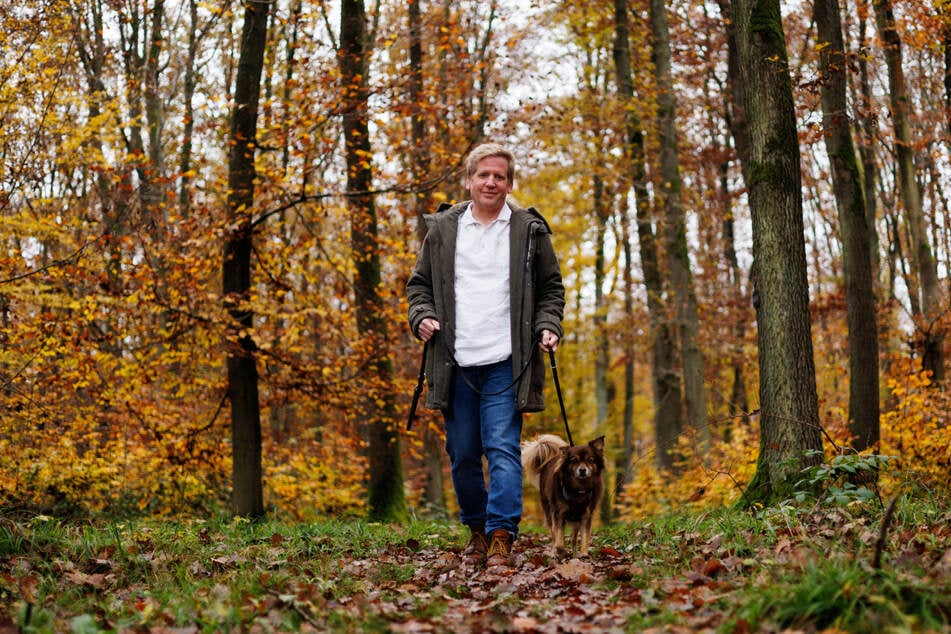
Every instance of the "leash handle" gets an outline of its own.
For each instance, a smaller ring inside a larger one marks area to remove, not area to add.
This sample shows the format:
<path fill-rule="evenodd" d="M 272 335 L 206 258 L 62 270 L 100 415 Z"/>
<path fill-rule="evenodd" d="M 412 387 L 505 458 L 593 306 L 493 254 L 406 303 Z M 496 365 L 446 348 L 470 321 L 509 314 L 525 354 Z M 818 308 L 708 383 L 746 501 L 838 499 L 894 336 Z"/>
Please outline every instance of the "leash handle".
<path fill-rule="evenodd" d="M 564 423 L 569 446 L 574 446 L 568 422 L 566 410 L 558 377 L 554 351 L 549 349 L 550 364 L 561 411 Z"/>
<path fill-rule="evenodd" d="M 429 345 L 429 341 L 424 343 L 417 384 L 414 390 L 411 406 L 407 422 L 407 432 L 411 429 L 418 405 L 419 399 L 422 392 L 424 383 L 426 362 Z"/>

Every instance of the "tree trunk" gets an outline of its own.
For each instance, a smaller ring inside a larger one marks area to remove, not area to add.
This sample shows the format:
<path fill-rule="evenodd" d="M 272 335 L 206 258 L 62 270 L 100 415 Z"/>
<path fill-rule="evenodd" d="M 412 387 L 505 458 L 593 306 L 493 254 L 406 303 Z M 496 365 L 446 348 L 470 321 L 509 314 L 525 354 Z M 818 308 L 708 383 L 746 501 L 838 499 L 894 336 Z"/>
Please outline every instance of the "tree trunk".
<path fill-rule="evenodd" d="M 889 95 L 895 140 L 895 153 L 898 170 L 898 181 L 911 239 L 911 250 L 913 254 L 920 288 L 921 315 L 917 315 L 923 369 L 930 370 L 935 381 L 940 382 L 944 380 L 943 341 L 944 337 L 939 320 L 942 311 L 937 273 L 937 264 L 928 241 L 927 226 L 922 205 L 921 194 L 917 180 L 908 109 L 909 99 L 905 83 L 902 64 L 902 47 L 890 0 L 873 0 L 876 21 L 884 50 L 889 78 Z"/>
<path fill-rule="evenodd" d="M 183 218 L 188 219 L 190 212 L 191 201 L 190 192 L 195 111 L 194 106 L 194 97 L 197 83 L 196 78 L 197 71 L 196 67 L 199 39 L 199 0 L 189 0 L 189 26 L 188 30 L 185 65 L 183 70 L 182 89 L 183 112 L 182 121 L 182 138 L 179 156 L 179 191 L 178 196 L 179 212 Z"/>
<path fill-rule="evenodd" d="M 603 286 L 605 282 L 606 273 L 605 266 L 605 236 L 610 210 L 603 180 L 600 175 L 595 174 L 593 185 L 593 201 L 596 226 L 594 275 L 595 304 L 594 309 L 594 335 L 596 339 L 594 374 L 596 408 L 595 429 L 600 431 L 606 423 L 608 415 L 608 382 L 609 346 L 607 328 L 607 309 Z"/>
<path fill-rule="evenodd" d="M 859 94 L 852 101 L 858 105 L 857 119 L 859 123 L 858 131 L 860 135 L 859 155 L 861 160 L 866 210 L 866 220 L 870 229 L 868 235 L 872 269 L 872 278 L 876 297 L 881 301 L 889 302 L 890 298 L 883 295 L 879 281 L 880 263 L 878 258 L 879 242 L 876 228 L 876 184 L 879 178 L 878 167 L 874 150 L 878 137 L 877 118 L 872 111 L 871 106 L 873 99 L 867 56 L 859 54 L 855 56 L 858 61 L 859 75 Z M 858 51 L 865 50 L 868 45 L 866 37 L 867 25 L 865 17 L 866 11 L 860 9 Z"/>
<path fill-rule="evenodd" d="M 674 339 L 670 331 L 662 300 L 662 288 L 657 245 L 650 219 L 650 206 L 645 165 L 645 144 L 638 117 L 632 109 L 627 108 L 626 150 L 631 169 L 631 181 L 635 194 L 637 222 L 641 259 L 649 313 L 652 348 L 652 366 L 654 409 L 654 423 L 657 465 L 664 471 L 673 471 L 675 466 L 675 446 L 683 426 L 680 379 L 675 366 L 676 353 Z M 634 95 L 631 68 L 627 0 L 615 0 L 615 27 L 614 60 L 617 73 L 618 92 L 622 100 L 631 101 Z"/>
<path fill-rule="evenodd" d="M 879 363 L 875 297 L 872 270 L 869 232 L 873 230 L 867 221 L 862 179 L 852 138 L 847 99 L 847 61 L 837 0 L 814 0 L 814 14 L 820 51 L 821 95 L 825 144 L 831 163 L 834 189 L 842 234 L 846 304 L 849 339 L 850 377 L 849 422 L 855 450 L 861 451 L 876 446 L 880 435 Z"/>
<path fill-rule="evenodd" d="M 634 372 L 635 368 L 634 307 L 633 258 L 628 205 L 625 197 L 621 197 L 619 214 L 624 262 L 623 278 L 624 282 L 624 310 L 625 322 L 628 326 L 622 334 L 624 377 L 623 393 L 624 403 L 622 428 L 623 432 L 622 450 L 616 461 L 616 497 L 620 496 L 625 487 L 631 482 L 631 471 L 633 464 L 634 440 L 634 407 L 635 391 Z"/>
<path fill-rule="evenodd" d="M 167 207 L 163 203 L 166 197 L 163 133 L 165 122 L 164 106 L 159 90 L 162 50 L 166 37 L 164 33 L 164 0 L 155 0 L 151 12 L 152 22 L 150 31 L 144 71 L 144 100 L 148 140 L 148 161 L 144 171 L 147 178 L 143 180 L 143 209 L 154 231 L 161 235 L 166 231 L 168 223 Z"/>
<path fill-rule="evenodd" d="M 423 104 L 427 99 L 424 92 L 423 51 L 420 0 L 408 0 L 410 74 L 408 78 L 408 94 L 411 122 L 411 137 L 412 141 L 411 158 L 414 181 L 418 186 L 428 179 L 431 161 L 429 149 L 428 133 Z M 417 239 L 422 242 L 426 234 L 426 227 L 423 216 L 432 211 L 433 201 L 429 189 L 420 188 L 414 194 L 415 209 L 417 221 L 416 228 Z"/>
<path fill-rule="evenodd" d="M 727 57 L 727 89 L 724 94 L 724 119 L 735 147 L 744 181 L 748 181 L 750 142 L 745 112 L 739 90 L 740 81 L 735 38 L 735 29 L 728 23 L 726 35 L 728 44 Z M 730 192 L 729 163 L 727 158 L 719 167 L 719 188 L 723 201 L 723 222 L 724 258 L 728 265 L 734 302 L 737 307 L 743 306 L 744 287 L 735 246 L 735 224 Z M 746 424 L 750 423 L 748 391 L 743 370 L 747 362 L 743 348 L 748 319 L 740 314 L 734 325 L 735 340 L 732 359 L 733 379 L 729 409 L 734 421 L 739 418 Z M 720 0 L 719 5 L 724 17 L 732 14 L 727 0 Z M 729 442 L 732 426 L 724 432 L 724 440 Z M 730 147 L 729 135 L 725 140 L 725 147 Z"/>
<path fill-rule="evenodd" d="M 354 289 L 358 331 L 367 341 L 366 353 L 372 355 L 366 369 L 364 409 L 361 413 L 366 434 L 369 465 L 368 491 L 370 517 L 382 521 L 398 521 L 405 518 L 407 509 L 404 494 L 399 435 L 396 430 L 396 414 L 395 393 L 384 302 L 381 296 L 381 270 L 374 199 L 370 191 L 372 187 L 372 157 L 368 120 L 368 70 L 371 51 L 367 37 L 364 0 L 343 0 L 341 4 L 340 49 L 338 58 L 343 91 L 343 126 L 351 232 L 351 246 L 354 269 Z"/>
<path fill-rule="evenodd" d="M 725 159 L 719 167 L 719 191 L 724 204 L 722 228 L 724 249 L 723 257 L 727 264 L 730 278 L 730 294 L 738 312 L 733 328 L 734 337 L 731 360 L 733 379 L 729 403 L 729 411 L 731 418 L 722 440 L 730 443 L 732 426 L 739 420 L 748 426 L 750 422 L 748 393 L 744 370 L 746 361 L 743 343 L 748 325 L 747 312 L 749 304 L 744 301 L 743 278 L 736 251 L 735 240 L 735 225 L 730 193 L 729 176 L 729 160 Z"/>
<path fill-rule="evenodd" d="M 951 135 L 951 1 L 947 0 L 942 0 L 935 3 L 943 17 L 942 41 L 944 52 L 944 77 L 943 82 L 945 94 L 945 116 L 946 134 Z"/>
<path fill-rule="evenodd" d="M 690 265 L 682 198 L 676 118 L 676 103 L 671 72 L 670 37 L 666 9 L 664 0 L 650 0 L 650 22 L 653 39 L 652 57 L 658 89 L 657 103 L 658 107 L 657 124 L 660 140 L 660 179 L 659 196 L 664 209 L 665 225 L 665 246 L 670 280 L 676 305 L 676 330 L 679 336 L 687 424 L 694 428 L 700 443 L 700 455 L 705 458 L 709 455 L 710 442 L 704 381 L 704 363 L 699 344 L 699 319 L 697 302 Z"/>
<path fill-rule="evenodd" d="M 605 236 L 611 208 L 603 178 L 596 172 L 593 179 L 593 202 L 596 227 L 595 250 L 594 290 L 595 294 L 594 319 L 595 352 L 594 375 L 596 409 L 595 430 L 605 430 L 608 418 L 609 398 L 609 383 L 608 372 L 610 360 L 610 344 L 608 330 L 607 310 L 604 288 L 606 274 L 605 251 Z M 613 488 L 607 484 L 605 494 L 602 498 L 600 511 L 602 519 L 606 525 L 612 520 Z M 609 473 L 605 473 L 606 483 L 610 482 Z M 609 464 L 609 469 L 614 466 Z"/>
<path fill-rule="evenodd" d="M 421 243 L 425 237 L 426 231 L 424 215 L 433 211 L 434 202 L 429 189 L 421 186 L 429 179 L 431 160 L 424 104 L 427 99 L 424 92 L 423 50 L 420 0 L 408 0 L 410 74 L 408 84 L 408 94 L 411 120 L 412 162 L 413 180 L 418 189 L 414 194 L 417 239 Z M 426 477 L 423 496 L 431 512 L 439 516 L 445 516 L 447 511 L 445 496 L 445 481 L 442 461 L 444 441 L 433 426 L 427 424 L 422 430 L 423 451 L 422 455 Z"/>
<path fill-rule="evenodd" d="M 294 98 L 293 89 L 295 82 L 296 56 L 299 44 L 303 7 L 303 0 L 293 0 L 290 7 L 290 16 L 287 24 L 282 28 L 291 30 L 287 36 L 286 67 L 284 74 L 284 85 L 282 97 L 285 104 L 291 104 Z M 293 125 L 293 121 L 285 115 L 282 119 L 281 164 L 282 172 L 286 179 L 291 159 L 290 131 Z M 302 180 L 301 187 L 305 187 L 306 180 Z"/>
<path fill-rule="evenodd" d="M 261 461 L 261 428 L 255 342 L 250 334 L 253 327 L 253 314 L 247 307 L 251 283 L 252 223 L 254 196 L 256 133 L 259 94 L 266 45 L 269 4 L 250 1 L 246 3 L 241 42 L 241 51 L 235 83 L 234 105 L 231 126 L 229 162 L 229 230 L 225 237 L 222 271 L 223 292 L 232 320 L 227 361 L 228 389 L 231 406 L 233 465 L 233 512 L 239 516 L 256 517 L 263 514 L 262 466 Z"/>
<path fill-rule="evenodd" d="M 757 315 L 760 364 L 760 451 L 756 473 L 746 492 L 745 503 L 771 503 L 789 494 L 801 470 L 818 459 L 806 452 L 822 449 L 811 332 L 802 207 L 801 176 L 795 114 L 779 0 L 733 0 L 731 4 L 742 99 L 750 134 L 748 194 L 752 220 L 756 288 L 758 292 Z"/>

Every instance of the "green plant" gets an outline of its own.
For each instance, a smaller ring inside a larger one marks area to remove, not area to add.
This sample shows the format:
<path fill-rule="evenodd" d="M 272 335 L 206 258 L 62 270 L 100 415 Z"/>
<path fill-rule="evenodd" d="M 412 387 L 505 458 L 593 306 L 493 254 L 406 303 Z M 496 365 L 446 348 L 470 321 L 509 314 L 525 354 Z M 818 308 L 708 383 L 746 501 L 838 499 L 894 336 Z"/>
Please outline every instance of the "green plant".
<path fill-rule="evenodd" d="M 876 483 L 878 474 L 889 466 L 895 457 L 876 454 L 847 453 L 834 456 L 831 460 L 823 461 L 804 470 L 804 477 L 796 483 L 793 497 L 796 502 L 802 503 L 813 498 L 818 501 L 837 506 L 842 506 L 855 502 L 863 503 L 877 501 L 883 506 Z M 808 457 L 824 457 L 823 451 L 813 450 L 807 453 Z"/>
<path fill-rule="evenodd" d="M 736 616 L 751 624 L 774 623 L 782 628 L 822 630 L 828 628 L 857 633 L 875 631 L 939 630 L 951 615 L 951 597 L 946 586 L 936 585 L 916 576 L 888 570 L 873 571 L 861 560 L 832 557 L 813 560 L 798 575 L 789 572 L 769 585 L 752 588 L 747 603 Z"/>

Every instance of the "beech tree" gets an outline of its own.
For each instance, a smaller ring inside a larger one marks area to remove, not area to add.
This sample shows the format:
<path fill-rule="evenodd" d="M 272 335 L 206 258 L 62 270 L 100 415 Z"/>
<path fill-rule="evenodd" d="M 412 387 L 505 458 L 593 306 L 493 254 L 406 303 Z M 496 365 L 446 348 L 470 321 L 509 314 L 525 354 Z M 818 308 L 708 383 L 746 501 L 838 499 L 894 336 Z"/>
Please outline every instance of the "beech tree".
<path fill-rule="evenodd" d="M 408 32 L 409 36 L 408 51 L 410 70 L 407 92 L 411 134 L 410 161 L 414 184 L 418 188 L 413 197 L 414 211 L 416 218 L 415 235 L 420 245 L 424 239 L 426 232 L 424 215 L 435 211 L 436 204 L 431 190 L 427 185 L 431 178 L 432 155 L 429 130 L 432 115 L 425 106 L 430 102 L 425 88 L 424 43 L 424 31 L 420 0 L 410 0 L 407 4 Z M 424 495 L 428 508 L 436 514 L 442 515 L 446 514 L 445 483 L 442 461 L 444 450 L 444 441 L 435 425 L 427 425 L 421 432 L 423 439 L 423 461 L 426 474 L 426 482 Z"/>
<path fill-rule="evenodd" d="M 901 40 L 890 0 L 873 0 L 878 30 L 882 41 L 888 73 L 889 97 L 894 138 L 894 151 L 898 176 L 898 183 L 912 251 L 912 259 L 917 279 L 917 288 L 913 287 L 910 291 L 919 295 L 920 315 L 916 315 L 923 367 L 931 372 L 938 383 L 944 379 L 944 327 L 941 321 L 940 292 L 936 263 L 928 237 L 927 221 L 924 214 L 922 196 L 916 175 L 915 154 L 910 119 L 910 102 L 904 74 Z"/>
<path fill-rule="evenodd" d="M 732 0 L 728 22 L 735 28 L 735 43 L 740 82 L 739 89 L 749 129 L 748 197 L 753 229 L 753 249 L 760 374 L 760 446 L 756 473 L 746 490 L 745 503 L 770 502 L 789 493 L 802 468 L 818 460 L 810 451 L 821 449 L 804 240 L 800 162 L 793 99 L 779 0 Z"/>
<path fill-rule="evenodd" d="M 656 447 L 656 459 L 660 468 L 668 471 L 674 468 L 674 446 L 683 428 L 681 389 L 679 376 L 675 369 L 676 345 L 662 300 L 663 290 L 657 242 L 651 222 L 650 204 L 646 168 L 645 143 L 640 120 L 633 105 L 634 89 L 630 60 L 628 8 L 626 0 L 616 0 L 614 16 L 616 27 L 614 55 L 618 95 L 627 106 L 625 128 L 625 156 L 629 162 L 631 182 L 635 195 L 637 226 L 643 281 L 647 296 L 647 304 L 650 317 L 652 382 L 654 401 L 654 432 Z"/>
<path fill-rule="evenodd" d="M 367 32 L 365 7 L 362 0 L 342 0 L 339 61 L 343 95 L 343 130 L 347 171 L 346 186 L 350 216 L 352 258 L 355 270 L 354 295 L 359 335 L 366 339 L 360 349 L 367 356 L 365 389 L 369 392 L 363 404 L 363 424 L 366 430 L 369 461 L 369 501 L 371 517 L 396 521 L 406 515 L 399 436 L 396 429 L 396 409 L 386 312 L 381 297 L 381 276 L 377 220 L 372 188 L 372 158 L 368 114 L 368 77 L 371 48 Z"/>
<path fill-rule="evenodd" d="M 233 464 L 232 472 L 233 510 L 239 516 L 255 517 L 264 513 L 261 456 L 262 446 L 256 346 L 253 335 L 253 314 L 248 305 L 251 282 L 251 260 L 253 245 L 253 224 L 255 163 L 258 105 L 267 36 L 268 13 L 271 3 L 261 3 L 250 0 L 246 2 L 240 57 L 236 76 L 229 145 L 229 189 L 228 204 L 230 229 L 225 238 L 222 272 L 222 289 L 233 324 L 227 355 L 228 393 L 231 407 Z"/>
<path fill-rule="evenodd" d="M 825 146 L 831 162 L 834 189 L 842 234 L 846 308 L 848 325 L 850 382 L 849 401 L 849 420 L 855 449 L 860 451 L 878 446 L 880 421 L 878 335 L 871 249 L 873 241 L 868 234 L 875 229 L 869 226 L 861 174 L 852 137 L 847 98 L 848 60 L 844 44 L 837 0 L 814 0 L 814 10 L 820 54 L 821 90 Z"/>
<path fill-rule="evenodd" d="M 682 187 L 677 126 L 677 109 L 671 67 L 670 35 L 668 26 L 666 2 L 662 0 L 650 0 L 650 22 L 652 37 L 652 58 L 657 87 L 657 125 L 660 147 L 660 171 L 659 204 L 664 210 L 664 238 L 668 276 L 675 305 L 673 311 L 680 352 L 686 420 L 695 430 L 700 441 L 700 453 L 705 455 L 709 452 L 710 436 L 707 411 L 704 364 L 699 342 L 699 316 L 688 247 L 686 224 L 682 201 Z"/>

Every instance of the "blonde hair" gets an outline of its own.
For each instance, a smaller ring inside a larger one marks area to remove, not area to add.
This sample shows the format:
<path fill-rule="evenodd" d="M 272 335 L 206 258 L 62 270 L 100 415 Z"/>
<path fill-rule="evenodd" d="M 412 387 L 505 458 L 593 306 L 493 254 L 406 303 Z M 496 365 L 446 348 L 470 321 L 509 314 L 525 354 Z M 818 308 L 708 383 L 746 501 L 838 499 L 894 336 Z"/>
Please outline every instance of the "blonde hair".
<path fill-rule="evenodd" d="M 467 177 L 471 178 L 475 172 L 480 161 L 489 157 L 500 157 L 506 159 L 508 166 L 507 174 L 509 181 L 514 183 L 515 171 L 515 159 L 513 153 L 501 145 L 494 143 L 485 143 L 474 148 L 468 156 L 465 163 Z"/>

